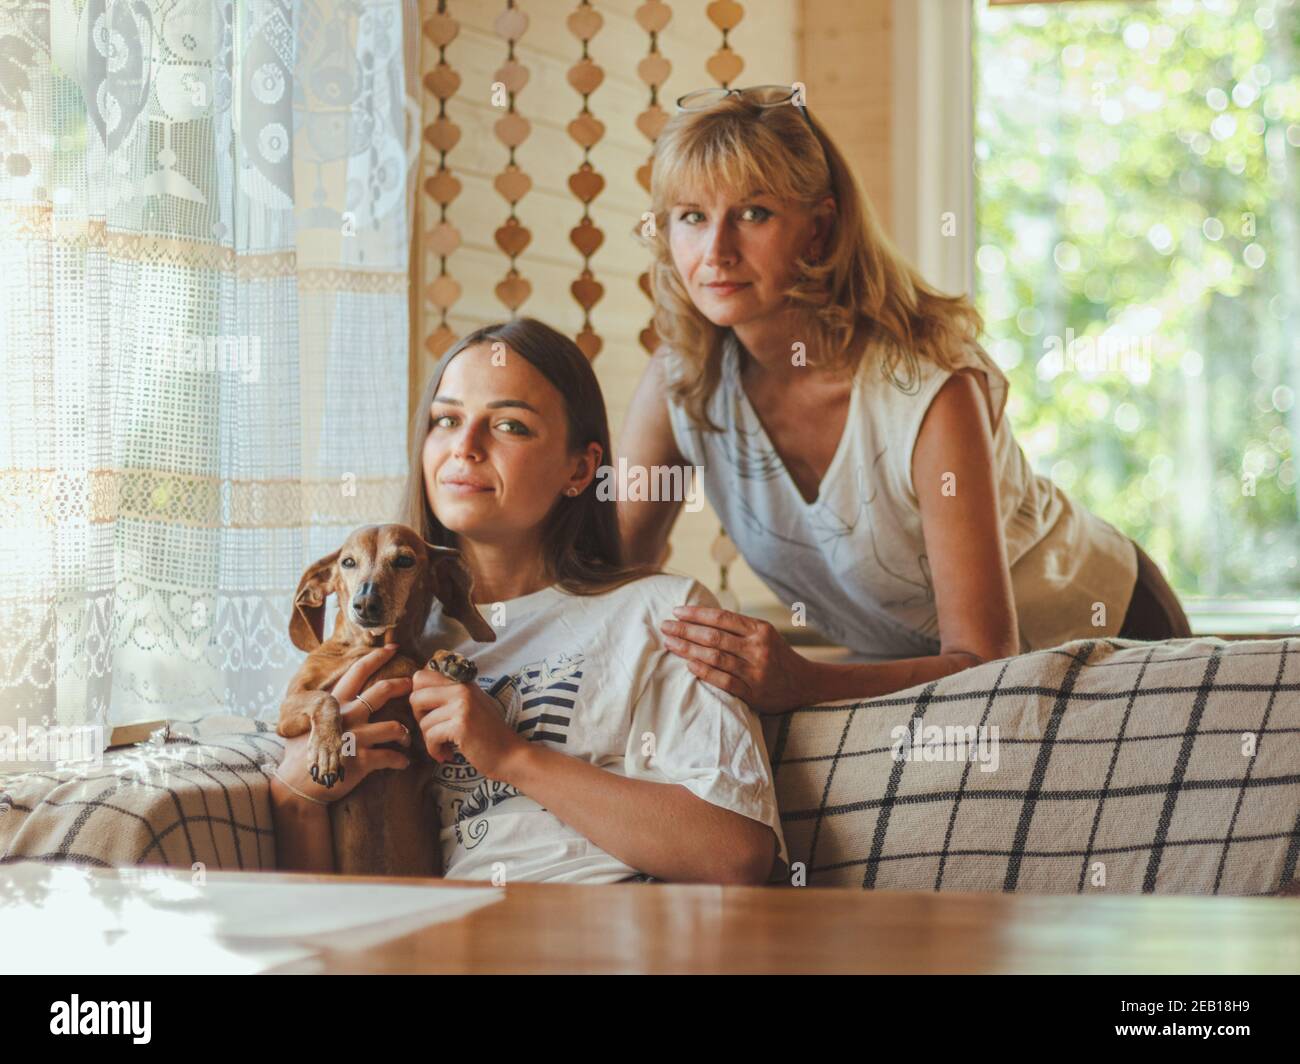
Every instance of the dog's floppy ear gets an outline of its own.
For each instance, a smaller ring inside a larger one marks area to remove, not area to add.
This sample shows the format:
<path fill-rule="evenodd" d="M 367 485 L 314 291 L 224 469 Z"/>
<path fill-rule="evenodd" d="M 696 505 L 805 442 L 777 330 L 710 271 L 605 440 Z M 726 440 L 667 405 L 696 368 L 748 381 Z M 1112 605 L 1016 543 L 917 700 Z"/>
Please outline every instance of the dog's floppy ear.
<path fill-rule="evenodd" d="M 457 549 L 425 543 L 429 553 L 429 568 L 431 576 L 433 593 L 443 605 L 444 613 L 460 622 L 477 642 L 494 642 L 496 638 L 495 631 L 483 618 L 472 602 L 472 576 Z"/>
<path fill-rule="evenodd" d="M 309 653 L 321 645 L 323 638 L 325 598 L 334 591 L 335 565 L 341 551 L 337 550 L 312 564 L 304 573 L 295 592 L 293 611 L 290 619 L 289 632 L 292 641 L 297 648 Z"/>

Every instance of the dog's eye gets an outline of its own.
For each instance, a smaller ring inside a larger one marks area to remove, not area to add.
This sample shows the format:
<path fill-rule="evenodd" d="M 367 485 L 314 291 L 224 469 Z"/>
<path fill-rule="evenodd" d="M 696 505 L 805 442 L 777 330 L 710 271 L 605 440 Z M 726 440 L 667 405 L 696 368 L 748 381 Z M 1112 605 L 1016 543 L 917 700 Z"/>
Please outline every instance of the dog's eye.
<path fill-rule="evenodd" d="M 414 557 L 410 555 L 400 555 L 395 557 L 393 563 L 395 568 L 407 568 L 412 567 L 415 563 Z"/>
<path fill-rule="evenodd" d="M 356 563 L 352 557 L 345 557 L 341 562 L 342 567 L 349 568 L 355 567 Z"/>

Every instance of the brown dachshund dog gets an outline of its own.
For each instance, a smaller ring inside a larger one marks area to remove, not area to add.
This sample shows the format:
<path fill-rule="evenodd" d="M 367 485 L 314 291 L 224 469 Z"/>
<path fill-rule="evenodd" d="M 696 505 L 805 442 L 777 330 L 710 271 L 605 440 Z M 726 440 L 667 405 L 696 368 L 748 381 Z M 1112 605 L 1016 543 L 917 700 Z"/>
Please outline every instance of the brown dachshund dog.
<path fill-rule="evenodd" d="M 423 667 L 418 645 L 434 598 L 478 642 L 495 642 L 495 634 L 471 602 L 472 579 L 457 550 L 428 544 L 414 531 L 401 523 L 360 527 L 349 536 L 340 549 L 310 565 L 298 583 L 290 625 L 291 640 L 309 656 L 291 682 L 281 709 L 277 733 L 288 739 L 310 731 L 311 777 L 327 789 L 343 778 L 341 708 L 330 690 L 357 659 L 392 640 L 400 649 L 367 682 L 410 676 Z M 402 720 L 412 737 L 409 767 L 395 772 L 375 772 L 330 808 L 337 871 L 344 874 L 440 876 L 441 862 L 433 773 L 436 766 L 423 746 L 407 696 L 376 707 L 371 721 Z M 463 656 L 439 649 L 427 664 L 458 682 L 473 682 L 477 667 Z M 333 634 L 323 641 L 324 605 L 328 594 L 337 595 L 338 611 Z"/>

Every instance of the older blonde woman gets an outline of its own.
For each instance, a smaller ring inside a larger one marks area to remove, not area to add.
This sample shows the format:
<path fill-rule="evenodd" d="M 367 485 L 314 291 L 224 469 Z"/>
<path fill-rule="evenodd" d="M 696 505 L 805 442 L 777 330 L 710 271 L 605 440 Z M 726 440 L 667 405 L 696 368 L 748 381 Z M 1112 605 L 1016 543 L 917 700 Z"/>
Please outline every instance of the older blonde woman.
<path fill-rule="evenodd" d="M 661 347 L 642 377 L 617 449 L 631 465 L 703 465 L 706 494 L 748 564 L 786 605 L 805 607 L 807 622 L 854 653 L 850 664 L 816 663 L 797 654 L 768 623 L 719 608 L 680 608 L 661 625 L 669 645 L 701 678 L 765 713 L 823 701 L 885 694 L 1006 656 L 1083 637 L 1163 638 L 1190 634 L 1186 617 L 1155 563 L 1131 539 L 1080 506 L 1029 465 L 1004 415 L 1009 381 L 978 343 L 983 321 L 966 298 L 942 295 L 926 284 L 883 236 L 841 153 L 786 86 L 704 91 L 684 96 L 657 143 L 651 187 L 657 228 L 652 277 Z M 626 501 L 618 512 L 631 560 L 660 560 L 681 503 Z"/>

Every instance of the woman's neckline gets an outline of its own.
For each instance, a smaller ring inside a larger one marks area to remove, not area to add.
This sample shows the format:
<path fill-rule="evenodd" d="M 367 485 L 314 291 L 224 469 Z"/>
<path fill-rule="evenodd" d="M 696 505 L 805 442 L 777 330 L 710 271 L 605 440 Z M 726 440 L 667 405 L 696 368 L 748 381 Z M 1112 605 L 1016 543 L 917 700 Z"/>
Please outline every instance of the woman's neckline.
<path fill-rule="evenodd" d="M 536 591 L 507 600 L 473 601 L 473 606 L 481 612 L 500 606 L 509 619 L 532 611 L 549 600 L 564 594 L 555 582 Z"/>
<path fill-rule="evenodd" d="M 805 498 L 784 459 L 769 436 L 760 416 L 750 400 L 743 384 L 741 362 L 742 346 L 735 334 L 729 331 L 726 340 L 727 348 L 725 362 L 738 399 L 751 414 L 762 442 L 780 464 L 784 480 L 794 497 L 805 511 L 811 511 L 820 506 L 825 497 L 826 488 L 834 482 L 836 472 L 843 461 L 855 423 L 860 388 L 859 379 L 865 360 L 865 352 L 859 357 L 850 380 L 849 406 L 836 448 L 829 463 L 818 484 L 816 494 L 811 501 Z"/>

